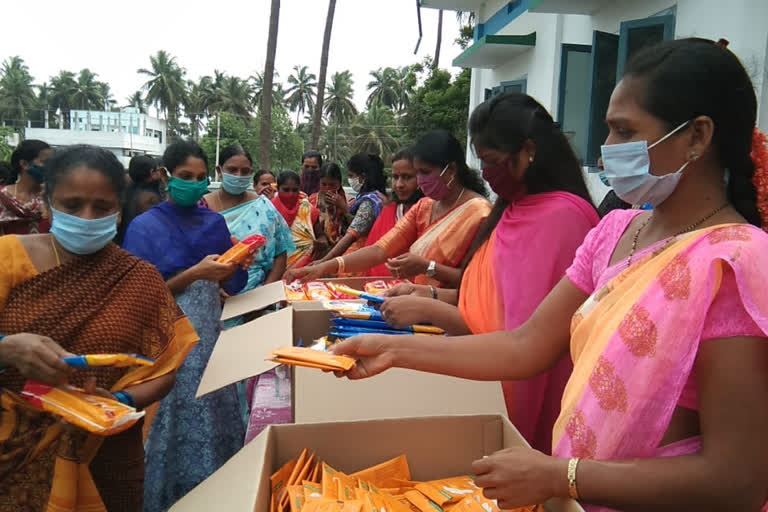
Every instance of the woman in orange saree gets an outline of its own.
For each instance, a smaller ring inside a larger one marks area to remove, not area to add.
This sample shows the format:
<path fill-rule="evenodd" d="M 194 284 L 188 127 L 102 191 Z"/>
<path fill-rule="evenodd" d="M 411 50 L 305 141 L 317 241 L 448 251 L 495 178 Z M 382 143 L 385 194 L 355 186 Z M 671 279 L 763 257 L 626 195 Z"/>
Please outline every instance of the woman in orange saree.
<path fill-rule="evenodd" d="M 437 286 L 457 286 L 460 276 L 459 267 L 480 225 L 490 211 L 490 205 L 485 197 L 485 186 L 478 174 L 466 165 L 464 151 L 456 138 L 444 131 L 434 131 L 423 136 L 413 147 L 415 168 L 421 188 L 427 196 L 412 207 L 399 223 L 373 245 L 293 273 L 288 278 L 311 280 L 322 276 L 364 272 L 374 266 L 386 263 L 392 275 L 398 278 L 414 278 L 415 282 Z"/>
<path fill-rule="evenodd" d="M 27 378 L 54 385 L 66 381 L 78 387 L 95 387 L 100 394 L 114 393 L 141 409 L 162 398 L 173 386 L 174 374 L 197 339 L 195 332 L 176 305 L 159 273 L 150 265 L 128 254 L 110 242 L 116 231 L 119 198 L 125 183 L 123 166 L 106 150 L 90 147 L 72 147 L 50 159 L 46 191 L 53 214 L 52 234 L 0 236 L 0 331 L 5 336 L 0 345 L 0 359 L 7 368 L 0 376 L 2 410 L 0 414 L 0 510 L 101 511 L 141 511 L 144 457 L 140 422 L 119 434 L 104 439 L 64 424 L 18 396 Z M 72 372 L 58 358 L 74 353 L 137 353 L 156 359 L 154 366 L 132 368 L 99 368 Z"/>
<path fill-rule="evenodd" d="M 651 202 L 653 212 L 612 211 L 588 236 L 564 278 L 525 324 L 515 331 L 453 339 L 402 337 L 383 343 L 377 336 L 354 338 L 334 349 L 336 353 L 357 355 L 362 360 L 349 375 L 362 378 L 396 366 L 477 379 L 522 379 L 541 373 L 569 349 L 575 368 L 564 392 L 561 414 L 553 430 L 553 457 L 523 447 L 498 452 L 474 463 L 475 483 L 503 508 L 542 502 L 551 497 L 571 497 L 581 500 L 589 510 L 765 510 L 768 497 L 768 401 L 768 299 L 764 291 L 768 285 L 768 235 L 759 227 L 768 225 L 768 167 L 764 137 L 754 137 L 757 103 L 750 77 L 738 59 L 721 44 L 701 39 L 681 39 L 642 48 L 632 57 L 610 100 L 606 118 L 610 131 L 602 152 L 607 177 L 619 197 L 630 204 Z"/>

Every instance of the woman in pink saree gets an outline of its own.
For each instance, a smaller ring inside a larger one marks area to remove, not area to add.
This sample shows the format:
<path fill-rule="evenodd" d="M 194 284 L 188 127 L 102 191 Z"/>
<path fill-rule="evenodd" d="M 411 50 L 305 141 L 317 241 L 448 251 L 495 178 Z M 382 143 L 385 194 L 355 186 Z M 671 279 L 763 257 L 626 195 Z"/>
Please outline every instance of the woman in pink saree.
<path fill-rule="evenodd" d="M 574 497 L 591 510 L 764 510 L 768 494 L 768 288 L 768 236 L 761 228 L 768 220 L 764 139 L 753 147 L 757 103 L 751 80 L 739 60 L 723 45 L 701 39 L 681 39 L 639 50 L 628 63 L 623 79 L 613 92 L 606 117 L 610 132 L 602 151 L 606 176 L 620 199 L 633 204 L 651 202 L 653 212 L 613 212 L 590 232 L 568 272 L 525 324 L 515 331 L 452 339 L 400 337 L 384 345 L 377 336 L 353 338 L 335 348 L 336 353 L 356 355 L 360 361 L 348 376 L 361 379 L 394 366 L 484 380 L 529 378 L 547 369 L 569 350 L 575 367 L 564 392 L 561 412 L 553 432 L 553 457 L 522 447 L 495 453 L 473 464 L 476 484 L 503 509 L 538 503 L 552 497 Z"/>

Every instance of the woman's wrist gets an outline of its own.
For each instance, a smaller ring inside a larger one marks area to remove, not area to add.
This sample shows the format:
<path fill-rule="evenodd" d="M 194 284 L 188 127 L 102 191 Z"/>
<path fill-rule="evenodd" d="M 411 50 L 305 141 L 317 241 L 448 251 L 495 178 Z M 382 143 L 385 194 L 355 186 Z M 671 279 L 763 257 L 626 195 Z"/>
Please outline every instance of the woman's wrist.
<path fill-rule="evenodd" d="M 569 459 L 554 457 L 549 457 L 548 463 L 548 467 L 546 471 L 547 479 L 551 484 L 550 492 L 552 497 L 570 499 L 569 486 Z"/>

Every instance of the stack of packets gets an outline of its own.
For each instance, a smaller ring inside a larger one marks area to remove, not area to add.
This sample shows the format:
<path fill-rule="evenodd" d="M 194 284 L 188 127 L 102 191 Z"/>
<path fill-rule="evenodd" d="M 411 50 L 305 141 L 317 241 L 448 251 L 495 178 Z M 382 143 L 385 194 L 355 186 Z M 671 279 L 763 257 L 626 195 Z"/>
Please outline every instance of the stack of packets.
<path fill-rule="evenodd" d="M 289 302 L 312 301 L 343 300 L 347 300 L 359 298 L 361 291 L 351 290 L 355 293 L 350 293 L 350 289 L 330 282 L 314 281 L 303 284 L 295 280 L 293 283 L 284 283 L 286 297 Z M 399 280 L 387 281 L 378 280 L 365 283 L 364 288 L 364 292 L 370 295 L 381 296 L 395 285 L 405 283 L 405 281 Z"/>
<path fill-rule="evenodd" d="M 337 355 L 333 355 L 324 351 L 325 345 L 323 342 L 323 347 L 318 350 L 319 343 L 316 348 L 294 347 L 285 347 L 269 351 L 272 356 L 270 361 L 281 364 L 291 366 L 297 366 L 332 371 L 347 371 L 354 367 L 356 363 L 355 359 L 347 356 Z"/>
<path fill-rule="evenodd" d="M 331 338 L 344 339 L 363 334 L 414 335 L 423 335 L 432 336 L 445 334 L 441 328 L 428 325 L 416 325 L 400 328 L 394 328 L 384 321 L 380 311 L 365 303 L 344 301 L 324 301 L 324 308 L 333 311 L 335 316 L 332 320 L 332 328 L 329 334 Z"/>
<path fill-rule="evenodd" d="M 271 499 L 270 512 L 500 512 L 497 503 L 484 497 L 481 490 L 468 475 L 426 482 L 412 482 L 407 459 L 404 455 L 350 475 L 338 471 L 321 461 L 305 449 L 298 458 L 291 460 L 271 476 Z M 538 505 L 516 509 L 517 512 L 544 512 L 544 507 Z"/>

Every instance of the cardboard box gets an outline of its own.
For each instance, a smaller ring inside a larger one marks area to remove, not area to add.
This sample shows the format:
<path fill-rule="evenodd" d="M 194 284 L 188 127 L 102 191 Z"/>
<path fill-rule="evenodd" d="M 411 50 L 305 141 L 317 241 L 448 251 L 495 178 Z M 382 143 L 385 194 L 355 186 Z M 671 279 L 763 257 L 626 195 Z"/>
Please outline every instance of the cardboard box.
<path fill-rule="evenodd" d="M 294 420 L 298 423 L 458 414 L 506 414 L 506 407 L 499 382 L 479 382 L 402 369 L 390 370 L 374 378 L 358 381 L 337 378 L 332 374 L 313 369 L 293 368 L 293 406 Z M 300 302 L 234 328 L 223 331 L 215 347 L 197 390 L 197 398 L 225 386 L 273 369 L 276 364 L 266 360 L 271 349 L 307 343 L 328 333 L 332 314 L 318 302 Z M 270 285 L 239 296 L 248 297 L 248 301 L 238 301 L 238 311 L 244 312 L 254 305 L 262 307 L 275 292 Z M 225 312 L 234 310 L 225 306 Z"/>
<path fill-rule="evenodd" d="M 484 415 L 480 416 L 453 416 L 303 425 L 279 425 L 269 427 L 212 475 L 171 508 L 171 512 L 199 512 L 215 510 L 234 512 L 268 512 L 270 499 L 269 477 L 287 461 L 295 457 L 305 448 L 313 449 L 320 459 L 329 463 L 333 467 L 349 474 L 403 454 L 407 455 L 414 479 L 422 481 L 469 474 L 472 462 L 504 448 L 526 445 L 525 441 L 504 416 Z M 553 499 L 544 504 L 549 512 L 584 512 L 578 504 L 570 500 Z"/>

